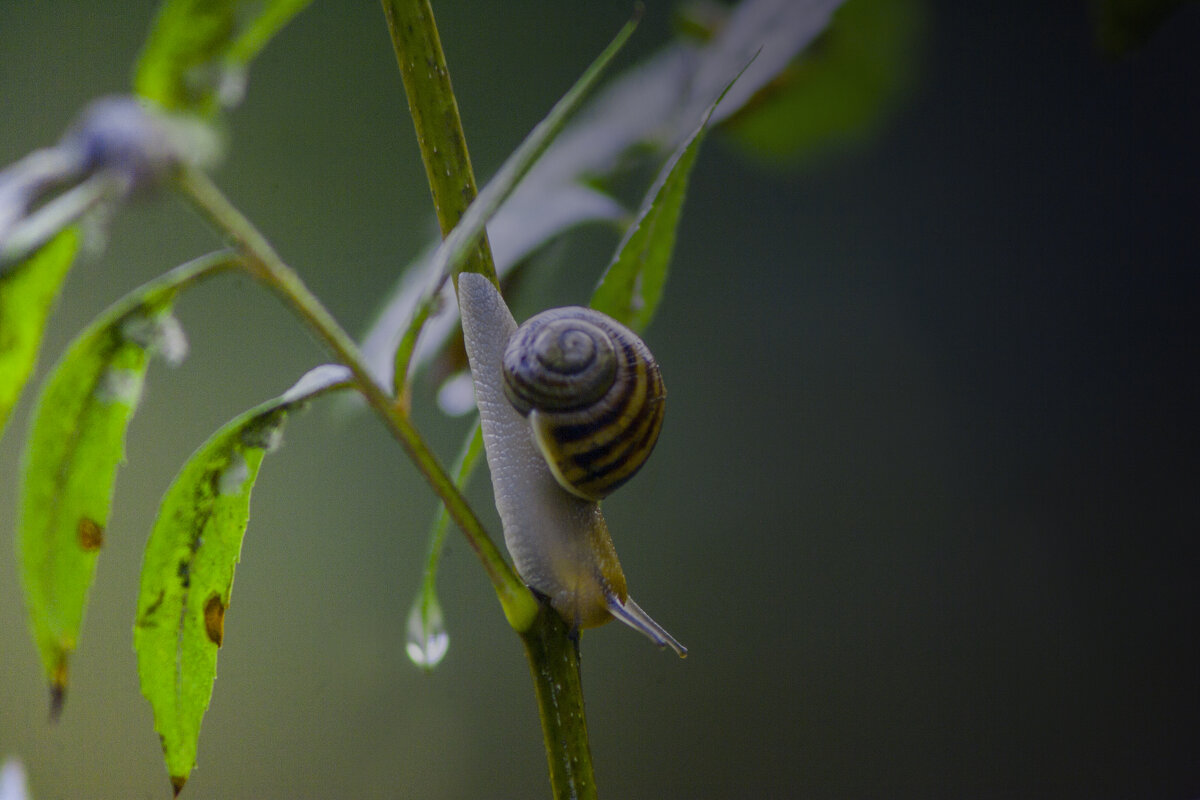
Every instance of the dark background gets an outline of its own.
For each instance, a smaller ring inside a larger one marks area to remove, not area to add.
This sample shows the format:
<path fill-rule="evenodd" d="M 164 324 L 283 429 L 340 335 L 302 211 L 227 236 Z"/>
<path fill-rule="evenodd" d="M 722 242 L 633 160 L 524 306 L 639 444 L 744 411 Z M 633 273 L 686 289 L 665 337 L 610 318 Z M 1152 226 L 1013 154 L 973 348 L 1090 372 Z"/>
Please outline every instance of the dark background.
<path fill-rule="evenodd" d="M 1200 796 L 1198 389 L 1200 149 L 1200 6 L 1191 3 L 1134 56 L 1113 64 L 1096 54 L 1085 4 L 1006 3 L 992 8 L 946 1 L 930 5 L 914 90 L 870 144 L 782 173 L 748 161 L 716 135 L 695 171 L 666 302 L 646 338 L 664 365 L 672 405 L 655 459 L 605 506 L 634 596 L 692 650 L 683 663 L 616 625 L 584 636 L 584 674 L 597 774 L 605 797 L 1190 798 Z M 318 408 L 289 425 L 286 445 L 262 470 L 190 797 L 546 797 L 548 790 L 533 698 L 524 659 L 468 549 L 453 535 L 441 583 L 452 648 L 439 670 L 423 676 L 404 657 L 403 623 L 420 571 L 432 497 L 376 420 Z M 154 365 L 130 441 L 64 718 L 50 727 L 40 669 L 25 630 L 11 546 L 0 547 L 0 751 L 26 762 L 35 798 L 163 798 L 168 787 L 148 706 L 139 695 L 130 635 L 141 550 L 160 496 L 187 455 L 224 420 L 283 389 L 324 355 L 270 295 L 231 277 L 202 287 L 179 304 L 194 352 L 181 370 Z M 428 195 L 383 19 L 375 3 L 316 2 L 256 62 L 245 104 L 230 119 L 231 153 L 216 178 L 351 330 L 363 331 L 381 295 L 431 233 Z M 446 2 L 436 7 L 475 165 L 488 176 L 622 24 L 628 4 Z M 53 141 L 90 97 L 124 90 L 153 9 L 148 0 L 100 10 L 90 2 L 0 3 L 0 163 Z M 39 376 L 85 322 L 128 289 L 217 243 L 182 205 L 168 199 L 123 214 L 103 255 L 78 265 L 56 310 Z M 582 301 L 616 241 L 613 233 L 588 229 L 551 255 L 571 267 L 527 307 Z M 0 529 L 11 530 L 27 397 L 0 445 Z M 624 64 L 660 44 L 668 30 L 669 6 L 654 2 Z M 424 410 L 418 420 L 448 459 L 463 426 Z M 484 480 L 471 493 L 498 531 Z"/>

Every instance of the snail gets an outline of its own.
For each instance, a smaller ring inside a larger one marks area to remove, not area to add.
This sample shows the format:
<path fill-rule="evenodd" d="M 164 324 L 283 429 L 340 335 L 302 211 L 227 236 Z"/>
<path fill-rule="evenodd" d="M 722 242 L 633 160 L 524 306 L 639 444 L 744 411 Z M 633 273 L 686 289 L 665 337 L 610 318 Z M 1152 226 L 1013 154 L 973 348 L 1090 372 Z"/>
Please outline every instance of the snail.
<path fill-rule="evenodd" d="M 687 650 L 632 600 L 598 501 L 633 476 L 652 450 L 662 423 L 664 393 L 661 374 L 647 348 L 635 334 L 601 313 L 577 307 L 547 310 L 518 327 L 498 290 L 488 279 L 473 273 L 461 273 L 458 282 L 459 305 L 493 487 L 507 547 L 520 577 L 576 629 L 598 626 L 615 618 L 684 657 Z"/>

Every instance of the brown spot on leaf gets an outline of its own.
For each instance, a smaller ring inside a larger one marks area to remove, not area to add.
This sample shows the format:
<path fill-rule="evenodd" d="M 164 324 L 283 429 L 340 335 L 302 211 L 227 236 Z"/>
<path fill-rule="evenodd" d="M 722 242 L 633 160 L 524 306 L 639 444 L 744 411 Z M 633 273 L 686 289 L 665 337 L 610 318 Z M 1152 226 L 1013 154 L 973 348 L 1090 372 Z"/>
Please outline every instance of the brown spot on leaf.
<path fill-rule="evenodd" d="M 225 607 L 218 595 L 214 593 L 207 600 L 204 607 L 204 616 L 206 632 L 210 640 L 220 647 L 223 640 L 223 628 Z"/>
<path fill-rule="evenodd" d="M 178 797 L 187 781 L 187 776 L 171 776 L 170 780 L 172 787 L 174 797 Z"/>
<path fill-rule="evenodd" d="M 98 550 L 104 544 L 104 529 L 100 524 L 88 517 L 82 517 L 79 521 L 77 528 L 77 536 L 80 547 L 86 551 Z"/>

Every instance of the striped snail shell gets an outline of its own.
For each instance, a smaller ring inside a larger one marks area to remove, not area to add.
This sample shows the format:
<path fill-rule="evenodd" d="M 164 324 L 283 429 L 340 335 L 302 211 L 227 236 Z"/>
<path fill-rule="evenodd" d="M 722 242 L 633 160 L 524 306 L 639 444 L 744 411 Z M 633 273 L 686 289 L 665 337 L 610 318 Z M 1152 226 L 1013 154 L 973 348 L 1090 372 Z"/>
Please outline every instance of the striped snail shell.
<path fill-rule="evenodd" d="M 599 501 L 631 478 L 650 455 L 660 432 L 664 410 L 665 391 L 659 367 L 643 341 L 630 330 L 608 316 L 588 308 L 573 306 L 547 310 L 527 320 L 510 339 L 503 356 L 504 392 L 516 410 L 530 420 L 535 441 L 558 483 L 571 493 L 590 501 Z"/>

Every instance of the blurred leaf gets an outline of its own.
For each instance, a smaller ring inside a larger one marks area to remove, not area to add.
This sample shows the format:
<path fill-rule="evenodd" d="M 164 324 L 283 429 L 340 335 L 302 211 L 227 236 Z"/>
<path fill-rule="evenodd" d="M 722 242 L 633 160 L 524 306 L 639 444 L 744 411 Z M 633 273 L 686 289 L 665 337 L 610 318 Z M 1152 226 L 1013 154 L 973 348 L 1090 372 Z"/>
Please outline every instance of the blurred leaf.
<path fill-rule="evenodd" d="M 270 0 L 262 4 L 243 0 L 163 0 L 137 65 L 134 87 L 138 94 L 169 110 L 212 115 L 223 105 L 231 105 L 241 98 L 244 80 L 244 71 L 249 62 L 284 24 L 312 0 Z"/>
<path fill-rule="evenodd" d="M 78 231 L 72 228 L 62 232 L 27 259 L 0 271 L 0 435 L 2 435 L 10 413 L 35 366 L 47 317 L 79 248 L 80 238 Z"/>
<path fill-rule="evenodd" d="M 667 159 L 693 132 L 711 102 L 732 76 L 758 53 L 758 57 L 713 113 L 714 122 L 729 116 L 766 84 L 824 29 L 840 0 L 744 0 L 729 14 L 725 27 L 709 42 L 675 41 L 644 63 L 625 72 L 595 98 L 555 140 L 486 225 L 499 277 L 504 278 L 521 260 L 570 228 L 590 222 L 610 222 L 626 216 L 620 203 L 594 186 L 625 168 L 631 152 L 658 162 Z M 390 385 L 395 349 L 430 279 L 427 255 L 410 265 L 364 339 L 362 352 L 379 382 Z M 418 365 L 436 353 L 458 327 L 456 304 L 446 301 L 444 312 L 429 319 L 413 358 Z"/>
<path fill-rule="evenodd" d="M 244 28 L 231 47 L 227 58 L 229 62 L 244 66 L 248 64 L 283 27 L 297 14 L 308 6 L 313 0 L 268 0 Z"/>
<path fill-rule="evenodd" d="M 1109 56 L 1118 57 L 1144 45 L 1177 9 L 1189 0 L 1093 0 L 1093 13 L 1097 46 Z"/>
<path fill-rule="evenodd" d="M 607 314 L 637 332 L 644 331 L 654 316 L 660 301 L 676 239 L 676 234 L 691 170 L 694 164 L 710 118 L 721 98 L 717 98 L 709 108 L 700 124 L 665 164 L 648 192 L 638 215 L 627 231 L 613 260 L 602 277 L 591 299 L 591 307 Z"/>
<path fill-rule="evenodd" d="M 829 27 L 808 50 L 760 90 L 759 94 L 726 124 L 736 140 L 749 151 L 774 161 L 795 163 L 832 144 L 867 137 L 911 85 L 915 73 L 924 13 L 921 0 L 848 0 L 835 14 Z"/>
<path fill-rule="evenodd" d="M 51 690 L 53 712 L 59 709 L 68 681 L 68 658 L 76 647 L 99 551 L 104 541 L 117 470 L 124 457 L 125 431 L 140 399 L 149 355 L 157 351 L 176 364 L 183 356 L 187 345 L 169 309 L 183 287 L 231 260 L 225 253 L 186 264 L 127 296 L 98 318 L 68 349 L 46 383 L 36 407 L 24 458 L 23 485 L 17 537 L 18 559 L 31 628 Z"/>
<path fill-rule="evenodd" d="M 344 367 L 328 365 L 312 370 L 284 395 L 261 405 L 227 423 L 190 458 L 167 491 L 145 550 L 134 635 L 142 691 L 152 707 L 168 771 L 176 793 L 181 790 L 194 766 L 200 726 L 209 703 L 216 674 L 217 651 L 223 640 L 225 611 L 229 606 L 234 572 L 248 520 L 250 495 L 265 453 L 277 446 L 282 424 L 289 413 L 316 396 L 348 385 L 349 373 Z"/>

